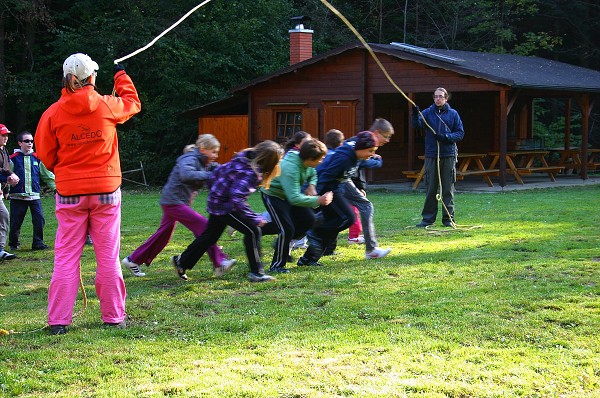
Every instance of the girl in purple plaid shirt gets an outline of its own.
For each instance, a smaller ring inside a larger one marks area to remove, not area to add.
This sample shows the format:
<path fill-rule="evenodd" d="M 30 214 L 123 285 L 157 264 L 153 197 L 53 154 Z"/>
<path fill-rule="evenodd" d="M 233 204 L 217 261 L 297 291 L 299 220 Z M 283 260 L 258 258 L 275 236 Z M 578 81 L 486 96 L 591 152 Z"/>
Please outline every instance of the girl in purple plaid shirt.
<path fill-rule="evenodd" d="M 217 242 L 226 227 L 230 226 L 244 235 L 244 243 L 250 269 L 249 280 L 253 282 L 259 282 L 273 280 L 272 276 L 265 274 L 261 258 L 261 241 L 262 233 L 261 228 L 268 222 L 250 208 L 247 199 L 258 187 L 268 188 L 271 180 L 279 174 L 279 162 L 283 154 L 281 146 L 273 141 L 264 141 L 254 147 L 241 151 L 229 162 L 217 168 L 212 174 L 209 182 L 210 188 L 207 204 L 207 210 L 209 214 L 208 223 L 204 232 L 193 241 L 181 255 L 172 257 L 172 262 L 178 276 L 183 280 L 187 280 L 186 270 L 192 269 L 209 247 Z"/>

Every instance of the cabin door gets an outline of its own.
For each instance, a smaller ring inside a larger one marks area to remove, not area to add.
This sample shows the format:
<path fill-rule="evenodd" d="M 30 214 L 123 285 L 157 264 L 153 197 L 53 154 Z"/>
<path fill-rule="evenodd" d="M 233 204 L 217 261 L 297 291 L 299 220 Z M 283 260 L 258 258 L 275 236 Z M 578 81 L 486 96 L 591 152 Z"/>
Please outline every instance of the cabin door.
<path fill-rule="evenodd" d="M 208 116 L 199 118 L 199 134 L 213 134 L 220 142 L 221 146 L 217 162 L 222 164 L 228 162 L 233 156 L 237 152 L 250 146 L 249 144 L 248 117 L 244 115 L 234 116 L 225 115 L 223 116 Z"/>
<path fill-rule="evenodd" d="M 322 101 L 324 113 L 323 116 L 323 130 L 319 138 L 324 141 L 325 134 L 331 129 L 337 129 L 343 132 L 346 139 L 355 135 L 356 101 L 352 100 L 332 100 L 330 101 Z"/>

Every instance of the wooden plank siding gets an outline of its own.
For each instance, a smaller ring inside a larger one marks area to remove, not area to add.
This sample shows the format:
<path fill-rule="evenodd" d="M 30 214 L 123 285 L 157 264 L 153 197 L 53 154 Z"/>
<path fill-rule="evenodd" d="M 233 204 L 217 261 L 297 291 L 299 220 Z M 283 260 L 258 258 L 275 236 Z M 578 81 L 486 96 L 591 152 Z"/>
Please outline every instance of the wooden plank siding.
<path fill-rule="evenodd" d="M 200 117 L 198 123 L 198 134 L 212 134 L 221 142 L 221 147 L 217 161 L 222 164 L 229 161 L 235 153 L 250 146 L 248 138 L 248 117 L 244 115 L 233 116 L 229 115 L 221 116 L 208 116 Z"/>

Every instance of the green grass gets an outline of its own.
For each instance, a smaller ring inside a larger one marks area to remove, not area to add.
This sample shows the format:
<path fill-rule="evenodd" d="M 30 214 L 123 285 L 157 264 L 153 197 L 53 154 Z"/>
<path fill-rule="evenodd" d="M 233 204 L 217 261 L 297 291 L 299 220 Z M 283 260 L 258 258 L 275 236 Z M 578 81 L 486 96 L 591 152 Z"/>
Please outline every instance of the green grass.
<path fill-rule="evenodd" d="M 191 241 L 191 233 L 179 225 L 171 243 L 140 279 L 124 271 L 128 291 L 127 306 L 130 327 L 122 330 L 102 328 L 94 284 L 94 252 L 86 246 L 82 261 L 82 275 L 89 303 L 65 336 L 50 336 L 45 326 L 47 289 L 52 270 L 52 254 L 19 250 L 19 259 L 0 263 L 0 327 L 16 332 L 0 338 L 0 396 L 162 397 L 166 396 L 223 397 L 600 397 L 600 186 L 580 188 L 538 190 L 489 194 L 458 194 L 456 198 L 457 223 L 481 228 L 435 233 L 409 227 L 419 222 L 424 194 L 375 192 L 369 195 L 376 207 L 376 225 L 380 245 L 394 249 L 388 258 L 366 261 L 361 246 L 345 244 L 345 232 L 340 236 L 339 256 L 324 258 L 325 268 L 295 267 L 272 283 L 253 284 L 246 280 L 247 264 L 239 237 L 222 236 L 224 251 L 240 261 L 223 279 L 213 279 L 209 260 L 203 257 L 186 282 L 177 279 L 169 264 L 169 256 L 180 253 Z M 128 254 L 154 232 L 160 217 L 157 191 L 124 192 L 121 256 Z M 45 199 L 47 242 L 51 244 L 56 227 L 51 199 Z M 272 237 L 263 238 L 266 265 L 270 261 Z M 28 218 L 21 236 L 27 248 L 32 230 Z M 204 213 L 206 195 L 197 197 L 195 207 Z M 264 209 L 258 197 L 251 198 L 255 210 Z M 81 312 L 83 303 L 80 295 L 74 312 Z"/>

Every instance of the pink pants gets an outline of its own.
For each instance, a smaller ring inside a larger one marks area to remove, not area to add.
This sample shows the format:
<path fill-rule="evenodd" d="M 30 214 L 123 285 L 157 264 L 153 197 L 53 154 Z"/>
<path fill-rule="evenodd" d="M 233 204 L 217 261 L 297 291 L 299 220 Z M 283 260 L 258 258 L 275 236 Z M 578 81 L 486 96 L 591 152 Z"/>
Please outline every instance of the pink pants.
<path fill-rule="evenodd" d="M 121 193 L 119 189 L 110 194 L 69 197 L 56 196 L 56 216 L 59 224 L 56 235 L 54 268 L 48 294 L 48 325 L 68 325 L 72 324 L 73 310 L 78 292 L 80 277 L 80 259 L 88 232 L 92 239 L 97 262 L 95 286 L 100 306 L 102 321 L 108 323 L 119 323 L 126 318 L 125 306 L 126 292 L 119 259 L 120 244 L 121 200 Z"/>
<path fill-rule="evenodd" d="M 177 221 L 189 229 L 196 238 L 203 233 L 206 228 L 208 220 L 202 215 L 193 210 L 189 205 L 181 205 L 161 205 L 163 210 L 163 215 L 158 230 L 144 243 L 135 250 L 129 257 L 131 261 L 137 264 L 145 264 L 150 265 L 154 258 L 163 250 L 170 240 L 175 229 Z M 217 245 L 211 245 L 207 251 L 210 258 L 213 263 L 213 267 L 217 268 L 226 257 Z"/>
<path fill-rule="evenodd" d="M 358 238 L 358 237 L 362 232 L 362 227 L 358 208 L 354 206 L 352 206 L 355 216 L 355 222 L 349 228 L 349 233 L 348 238 L 351 239 Z"/>

